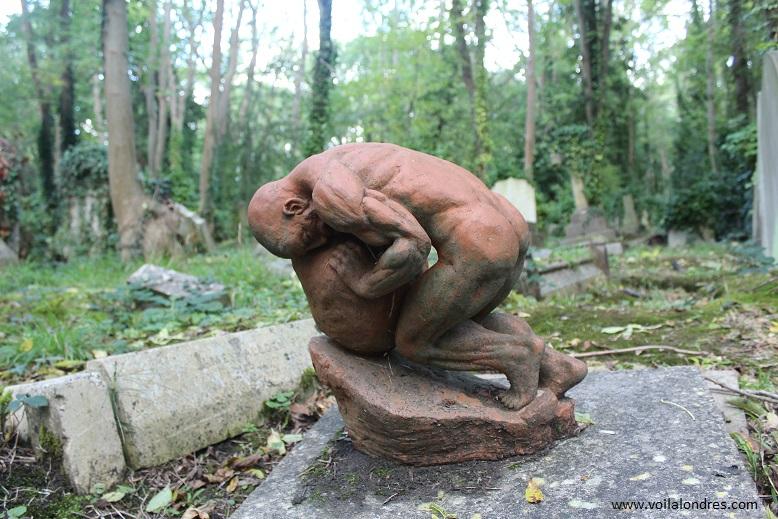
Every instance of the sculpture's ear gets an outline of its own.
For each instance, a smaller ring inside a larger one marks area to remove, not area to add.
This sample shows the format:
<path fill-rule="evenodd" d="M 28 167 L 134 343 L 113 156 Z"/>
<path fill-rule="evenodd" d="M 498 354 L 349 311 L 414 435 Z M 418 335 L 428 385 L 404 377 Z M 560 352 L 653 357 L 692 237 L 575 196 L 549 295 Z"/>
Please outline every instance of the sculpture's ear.
<path fill-rule="evenodd" d="M 287 199 L 284 203 L 283 208 L 284 215 L 288 216 L 292 216 L 302 214 L 308 205 L 307 201 L 297 197 Z"/>

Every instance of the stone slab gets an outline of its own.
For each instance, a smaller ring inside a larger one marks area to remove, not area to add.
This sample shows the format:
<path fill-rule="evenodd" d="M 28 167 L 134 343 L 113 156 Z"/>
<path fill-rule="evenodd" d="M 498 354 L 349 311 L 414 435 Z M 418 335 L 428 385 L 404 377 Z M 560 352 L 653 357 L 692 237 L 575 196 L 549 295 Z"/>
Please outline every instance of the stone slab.
<path fill-rule="evenodd" d="M 312 319 L 214 337 L 90 361 L 86 369 L 102 373 L 114 388 L 118 417 L 123 427 L 128 465 L 133 468 L 154 466 L 187 454 L 241 433 L 245 425 L 255 419 L 264 401 L 280 391 L 295 387 L 304 369 L 311 366 L 306 346 L 311 337 L 318 334 Z"/>
<path fill-rule="evenodd" d="M 350 518 L 430 518 L 430 512 L 419 510 L 426 503 L 433 503 L 460 518 L 470 519 L 478 513 L 483 519 L 536 518 L 540 519 L 599 518 L 704 518 L 711 517 L 762 518 L 764 513 L 746 465 L 726 431 L 722 418 L 697 368 L 679 367 L 663 369 L 592 373 L 570 392 L 580 412 L 587 412 L 595 423 L 576 437 L 564 440 L 549 450 L 530 457 L 434 467 L 409 467 L 371 458 L 353 449 L 342 435 L 343 423 L 334 411 L 324 416 L 249 498 L 241 506 L 231 519 L 327 517 Z M 611 501 L 660 502 L 664 500 L 694 502 L 757 503 L 757 510 L 614 510 Z M 542 478 L 543 502 L 534 505 L 526 502 L 523 494 L 531 478 Z M 683 406 L 688 412 L 667 402 Z"/>
<path fill-rule="evenodd" d="M 333 391 L 355 447 L 366 453 L 414 465 L 430 465 L 531 454 L 547 447 L 557 440 L 576 434 L 578 430 L 574 415 L 574 402 L 568 398 L 558 399 L 551 391 L 541 391 L 533 401 L 518 411 L 509 410 L 496 399 L 507 387 L 507 381 L 495 383 L 478 378 L 470 374 L 447 372 L 420 366 L 411 367 L 407 361 L 396 355 L 381 358 L 357 356 L 347 351 L 325 335 L 311 339 L 309 350 L 319 380 Z"/>
<path fill-rule="evenodd" d="M 732 394 L 725 393 L 720 391 L 721 387 L 706 379 L 706 385 L 723 415 L 727 432 L 732 433 L 737 433 L 747 436 L 748 432 L 747 420 L 744 412 L 742 409 L 732 406 L 729 402 L 734 399 Z M 735 389 L 739 389 L 738 371 L 732 370 L 704 370 L 703 375 L 711 379 L 724 384 Z"/>
<path fill-rule="evenodd" d="M 540 297 L 543 298 L 555 293 L 570 293 L 579 291 L 589 284 L 598 280 L 604 281 L 606 277 L 604 272 L 593 263 L 584 263 L 570 267 L 549 272 L 541 273 L 540 284 Z"/>
<path fill-rule="evenodd" d="M 45 381 L 15 386 L 9 389 L 15 397 L 26 394 L 45 396 L 50 404 L 46 407 L 26 409 L 22 421 L 33 445 L 39 449 L 41 426 L 61 442 L 63 467 L 69 482 L 79 494 L 89 493 L 94 485 L 99 483 L 108 488 L 120 481 L 126 468 L 122 446 L 113 413 L 107 385 L 99 373 L 83 372 Z M 17 417 L 23 413 L 17 412 Z"/>
<path fill-rule="evenodd" d="M 211 295 L 222 297 L 226 288 L 222 284 L 205 282 L 194 276 L 169 269 L 150 264 L 144 264 L 128 278 L 128 283 L 146 288 L 170 298 L 183 298 L 195 296 L 207 296 Z"/>

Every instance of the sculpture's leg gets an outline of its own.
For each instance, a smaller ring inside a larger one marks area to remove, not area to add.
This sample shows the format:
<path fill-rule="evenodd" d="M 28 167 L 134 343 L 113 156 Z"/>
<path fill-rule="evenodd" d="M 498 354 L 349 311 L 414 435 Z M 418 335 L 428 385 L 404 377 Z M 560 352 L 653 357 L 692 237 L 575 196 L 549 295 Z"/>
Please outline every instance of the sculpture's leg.
<path fill-rule="evenodd" d="M 563 396 L 565 392 L 583 380 L 587 373 L 587 366 L 583 361 L 557 351 L 547 346 L 544 350 L 540 365 L 539 385 L 540 389 L 548 389 L 559 397 Z M 504 313 L 494 312 L 479 321 L 483 326 L 496 332 L 515 336 L 527 341 L 536 336 L 526 321 L 516 316 Z"/>
<path fill-rule="evenodd" d="M 527 340 L 508 334 L 492 331 L 471 320 L 498 296 L 511 274 L 511 268 L 501 270 L 496 266 L 476 262 L 451 264 L 442 259 L 415 282 L 406 295 L 396 330 L 397 352 L 413 361 L 445 369 L 469 371 L 492 370 L 504 373 L 512 386 L 501 398 L 506 406 L 518 409 L 529 403 L 536 396 L 540 360 L 545 345 L 538 337 Z"/>

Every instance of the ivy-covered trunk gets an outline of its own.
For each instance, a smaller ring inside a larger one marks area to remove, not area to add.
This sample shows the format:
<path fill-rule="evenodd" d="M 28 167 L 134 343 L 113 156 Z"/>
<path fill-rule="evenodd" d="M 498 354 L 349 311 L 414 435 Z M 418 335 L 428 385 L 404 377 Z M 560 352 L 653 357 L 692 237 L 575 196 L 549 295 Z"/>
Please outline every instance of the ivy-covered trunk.
<path fill-rule="evenodd" d="M 309 132 L 304 148 L 305 155 L 309 156 L 320 152 L 324 149 L 327 140 L 325 132 L 329 117 L 329 95 L 332 84 L 332 77 L 335 60 L 335 52 L 331 38 L 332 12 L 332 0 L 319 0 L 320 19 L 319 30 L 320 38 L 319 49 L 317 53 L 313 77 L 311 109 L 309 115 Z"/>

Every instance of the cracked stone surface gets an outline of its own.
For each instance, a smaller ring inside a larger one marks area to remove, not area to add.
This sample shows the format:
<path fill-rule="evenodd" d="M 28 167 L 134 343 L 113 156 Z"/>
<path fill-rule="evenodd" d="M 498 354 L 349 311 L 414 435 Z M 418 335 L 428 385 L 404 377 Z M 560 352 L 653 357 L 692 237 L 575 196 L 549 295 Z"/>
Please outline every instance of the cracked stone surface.
<path fill-rule="evenodd" d="M 664 369 L 590 373 L 586 380 L 570 392 L 580 413 L 587 413 L 595 423 L 578 436 L 561 441 L 552 448 L 532 456 L 431 467 L 410 467 L 358 453 L 343 435 L 343 421 L 336 410 L 327 413 L 238 510 L 231 519 L 326 517 L 351 518 L 430 518 L 429 504 L 461 518 L 505 519 L 521 517 L 550 519 L 587 517 L 692 518 L 714 517 L 763 518 L 762 505 L 756 510 L 713 510 L 713 504 L 730 506 L 738 502 L 758 503 L 757 491 L 745 463 L 725 429 L 724 421 L 698 370 L 689 366 Z M 675 503 L 680 499 L 709 509 L 614 511 L 611 501 L 633 501 Z M 531 478 L 540 478 L 544 501 L 529 505 L 523 496 Z"/>

